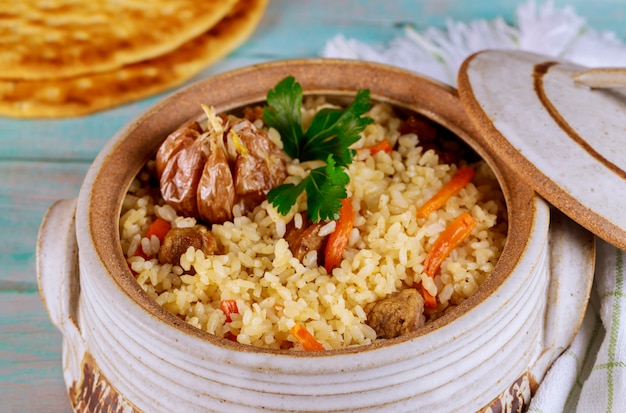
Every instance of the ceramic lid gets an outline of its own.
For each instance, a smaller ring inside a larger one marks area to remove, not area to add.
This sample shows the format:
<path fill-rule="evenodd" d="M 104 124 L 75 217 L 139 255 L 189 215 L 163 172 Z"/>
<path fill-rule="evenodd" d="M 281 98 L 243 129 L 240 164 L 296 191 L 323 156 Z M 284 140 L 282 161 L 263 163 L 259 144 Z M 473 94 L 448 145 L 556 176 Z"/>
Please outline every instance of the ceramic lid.
<path fill-rule="evenodd" d="M 480 52 L 469 57 L 461 67 L 458 81 L 459 93 L 466 110 L 485 138 L 488 149 L 520 173 L 520 185 L 529 184 L 543 197 L 578 223 L 613 245 L 626 250 L 626 105 L 626 69 L 599 69 L 593 70 L 553 58 L 527 52 L 502 50 Z"/>

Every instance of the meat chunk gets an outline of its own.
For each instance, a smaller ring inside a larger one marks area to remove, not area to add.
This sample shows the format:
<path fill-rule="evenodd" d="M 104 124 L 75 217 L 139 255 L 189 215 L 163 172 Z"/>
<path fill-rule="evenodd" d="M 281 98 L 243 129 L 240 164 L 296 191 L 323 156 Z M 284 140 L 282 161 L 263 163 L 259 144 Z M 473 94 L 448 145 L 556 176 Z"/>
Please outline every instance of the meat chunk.
<path fill-rule="evenodd" d="M 288 243 L 294 257 L 301 261 L 308 252 L 314 250 L 318 251 L 318 262 L 321 263 L 322 256 L 319 252 L 323 250 L 327 240 L 327 236 L 320 236 L 319 231 L 325 223 L 313 223 L 309 221 L 306 213 L 302 213 L 303 222 L 301 228 L 296 228 L 296 227 L 292 220 L 287 226 L 284 238 Z"/>
<path fill-rule="evenodd" d="M 399 128 L 401 134 L 413 133 L 417 135 L 419 139 L 419 145 L 423 147 L 425 151 L 432 149 L 438 154 L 444 163 L 452 163 L 456 160 L 453 156 L 453 154 L 442 150 L 441 143 L 438 139 L 440 134 L 434 123 L 425 117 L 418 115 L 410 115 Z"/>
<path fill-rule="evenodd" d="M 399 128 L 399 132 L 403 134 L 413 133 L 417 135 L 419 140 L 419 144 L 426 151 L 431 149 L 435 151 L 439 157 L 442 163 L 453 164 L 458 164 L 462 160 L 472 162 L 479 159 L 476 153 L 467 145 L 459 140 L 456 135 L 422 115 L 414 114 L 407 118 Z"/>
<path fill-rule="evenodd" d="M 424 303 L 423 298 L 417 290 L 410 288 L 392 294 L 380 300 L 368 304 L 364 307 L 367 317 L 366 323 L 375 330 L 379 338 L 394 338 L 415 331 L 424 324 L 425 319 L 423 315 Z"/>
<path fill-rule="evenodd" d="M 399 126 L 399 132 L 403 134 L 414 133 L 419 137 L 421 145 L 427 142 L 431 144 L 434 142 L 438 134 L 437 127 L 428 119 L 420 115 L 411 115 Z"/>
<path fill-rule="evenodd" d="M 158 258 L 161 263 L 168 263 L 176 265 L 180 265 L 180 258 L 187 250 L 190 246 L 203 251 L 205 255 L 211 255 L 219 253 L 219 247 L 217 242 L 207 228 L 201 225 L 197 225 L 189 228 L 173 228 L 168 231 L 164 239 L 158 252 Z"/>

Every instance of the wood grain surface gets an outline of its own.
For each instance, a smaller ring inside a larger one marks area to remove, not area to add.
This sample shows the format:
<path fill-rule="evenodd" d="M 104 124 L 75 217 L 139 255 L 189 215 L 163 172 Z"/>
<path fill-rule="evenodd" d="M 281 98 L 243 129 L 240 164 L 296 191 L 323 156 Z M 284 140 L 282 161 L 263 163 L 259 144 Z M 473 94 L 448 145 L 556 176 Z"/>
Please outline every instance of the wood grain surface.
<path fill-rule="evenodd" d="M 38 229 L 45 211 L 54 200 L 76 197 L 87 169 L 102 147 L 127 122 L 167 94 L 162 95 L 85 117 L 60 120 L 18 120 L 0 117 L 0 296 L 0 412 L 69 412 L 70 407 L 62 377 L 61 356 L 62 336 L 50 322 L 39 295 L 35 270 L 35 249 Z M 500 16 L 514 24 L 515 9 L 520 2 L 507 0 L 405 0 L 389 2 L 370 0 L 311 0 L 305 1 L 271 0 L 268 10 L 256 32 L 245 44 L 226 58 L 201 73 L 188 83 L 234 68 L 270 60 L 318 56 L 325 43 L 338 33 L 373 44 L 382 44 L 401 34 L 405 25 L 411 25 L 419 31 L 431 26 L 445 27 L 446 20 L 469 21 L 479 18 L 490 19 Z M 598 31 L 611 31 L 626 39 L 626 0 L 560 0 L 553 2 L 556 7 L 571 7 Z"/>

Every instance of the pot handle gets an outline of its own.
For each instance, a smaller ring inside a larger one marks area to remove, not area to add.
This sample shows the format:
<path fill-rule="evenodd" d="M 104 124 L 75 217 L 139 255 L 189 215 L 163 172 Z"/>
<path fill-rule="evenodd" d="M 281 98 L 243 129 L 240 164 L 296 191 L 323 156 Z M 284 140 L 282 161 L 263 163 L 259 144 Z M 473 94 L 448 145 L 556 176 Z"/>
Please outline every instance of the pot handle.
<path fill-rule="evenodd" d="M 39 232 L 37 244 L 36 264 L 39 291 L 52 323 L 60 330 L 64 338 L 70 345 L 64 345 L 64 356 L 66 363 L 81 360 L 85 349 L 85 344 L 78 325 L 78 303 L 80 292 L 78 256 L 78 246 L 75 227 L 76 199 L 56 201 L 45 213 Z M 68 348 L 74 353 L 72 357 L 67 354 Z M 68 373 L 66 368 L 63 373 Z"/>
<path fill-rule="evenodd" d="M 583 84 L 589 87 L 598 89 L 617 88 L 622 88 L 626 87 L 626 68 L 619 68 L 595 68 L 576 73 L 572 76 L 575 82 Z"/>
<path fill-rule="evenodd" d="M 549 279 L 546 309 L 543 332 L 543 350 L 532 369 L 534 378 L 540 382 L 550 366 L 572 343 L 582 323 L 587 307 L 591 291 L 595 266 L 595 238 L 593 234 L 574 222 L 562 213 L 553 208 L 551 214 L 549 241 Z"/>

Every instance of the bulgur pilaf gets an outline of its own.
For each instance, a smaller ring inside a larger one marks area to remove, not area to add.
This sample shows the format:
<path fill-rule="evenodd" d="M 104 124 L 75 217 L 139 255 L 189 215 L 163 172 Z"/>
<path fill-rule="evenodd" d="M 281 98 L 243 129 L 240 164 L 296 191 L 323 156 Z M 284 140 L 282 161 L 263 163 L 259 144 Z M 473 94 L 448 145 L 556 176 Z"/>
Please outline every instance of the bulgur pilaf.
<path fill-rule="evenodd" d="M 497 181 L 485 161 L 472 162 L 469 166 L 476 171 L 473 179 L 441 207 L 424 218 L 416 218 L 417 209 L 450 180 L 461 165 L 442 162 L 436 150 L 423 148 L 416 133 L 400 133 L 403 121 L 388 103 L 375 103 L 366 115 L 374 119 L 353 147 L 358 153 L 348 168 L 347 192 L 354 211 L 354 224 L 341 262 L 329 274 L 319 262 L 318 250 L 311 250 L 300 260 L 294 257 L 285 236 L 289 226 L 302 227 L 307 206 L 304 195 L 299 198 L 296 207 L 283 217 L 266 199 L 248 213 L 235 205 L 232 220 L 208 226 L 219 247 L 219 252 L 208 255 L 191 246 L 180 257 L 180 263 L 160 263 L 157 254 L 161 245 L 158 237 L 145 238 L 147 228 L 157 218 L 167 221 L 173 228 L 190 228 L 200 223 L 196 218 L 180 215 L 164 201 L 155 182 L 155 160 L 149 161 L 130 186 L 123 203 L 119 227 L 123 251 L 139 285 L 162 307 L 201 330 L 245 344 L 272 349 L 302 349 L 293 332 L 294 324 L 302 325 L 326 350 L 369 344 L 381 338 L 367 322 L 367 306 L 399 291 L 422 288 L 437 298 L 437 308 L 424 308 L 422 295 L 415 298 L 420 309 L 418 322 L 420 326 L 437 318 L 472 295 L 493 270 L 505 243 L 507 226 L 504 200 Z M 469 213 L 476 223 L 468 238 L 449 255 L 434 279 L 423 274 L 425 258 L 439 235 L 451 221 L 463 213 Z M 287 182 L 297 182 L 321 163 L 293 160 L 287 166 Z M 303 123 L 309 122 L 315 112 L 328 104 L 320 97 L 306 97 L 303 106 Z M 393 150 L 372 153 L 366 149 L 385 139 Z M 280 145 L 276 130 L 267 128 L 261 119 L 255 119 L 256 127 L 267 130 L 270 139 Z M 321 225 L 319 236 L 326 236 L 335 230 L 336 220 Z M 224 311 L 223 302 L 236 303 L 236 311 Z"/>

